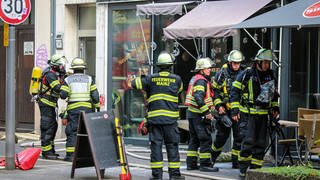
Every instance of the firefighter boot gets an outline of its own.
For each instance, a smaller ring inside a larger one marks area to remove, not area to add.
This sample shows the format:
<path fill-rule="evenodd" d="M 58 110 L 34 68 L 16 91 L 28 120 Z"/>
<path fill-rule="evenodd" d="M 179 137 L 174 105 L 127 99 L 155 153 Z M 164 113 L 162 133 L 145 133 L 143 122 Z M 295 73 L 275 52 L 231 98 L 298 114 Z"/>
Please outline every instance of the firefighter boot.
<path fill-rule="evenodd" d="M 239 176 L 242 178 L 245 178 L 247 170 L 250 165 L 250 162 L 252 161 L 239 161 L 239 166 L 240 172 Z"/>
<path fill-rule="evenodd" d="M 74 153 L 72 152 L 67 152 L 65 157 L 64 160 L 65 161 L 72 162 L 73 160 Z"/>
<path fill-rule="evenodd" d="M 219 168 L 211 166 L 200 166 L 200 171 L 205 172 L 218 172 L 219 170 Z"/>
<path fill-rule="evenodd" d="M 45 159 L 53 160 L 57 160 L 58 158 L 58 156 L 54 153 L 52 151 L 48 151 L 46 152 L 42 152 L 42 157 Z"/>
<path fill-rule="evenodd" d="M 235 169 L 239 169 L 238 156 L 234 155 L 232 155 L 232 168 Z"/>
<path fill-rule="evenodd" d="M 53 143 L 52 146 L 52 151 L 57 157 L 60 156 L 60 155 L 56 153 L 55 149 L 55 145 Z"/>
<path fill-rule="evenodd" d="M 214 165 L 216 161 L 216 160 L 221 153 L 221 151 L 212 151 L 211 154 L 211 160 L 213 165 L 214 167 Z"/>
<path fill-rule="evenodd" d="M 199 166 L 197 164 L 197 157 L 195 156 L 187 156 L 186 162 L 187 164 L 187 170 L 198 170 L 199 168 Z"/>
<path fill-rule="evenodd" d="M 185 177 L 180 175 L 181 176 L 170 176 L 169 180 L 185 180 Z"/>

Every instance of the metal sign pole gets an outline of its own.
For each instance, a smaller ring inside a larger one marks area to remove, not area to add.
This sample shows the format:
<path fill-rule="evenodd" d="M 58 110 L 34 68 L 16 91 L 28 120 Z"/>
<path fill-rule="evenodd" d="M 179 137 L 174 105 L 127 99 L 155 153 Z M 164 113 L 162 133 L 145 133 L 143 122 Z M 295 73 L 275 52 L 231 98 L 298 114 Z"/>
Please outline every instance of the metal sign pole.
<path fill-rule="evenodd" d="M 15 157 L 14 159 L 15 153 L 15 121 L 16 123 L 15 114 L 15 92 L 16 88 L 15 67 L 15 61 L 16 57 L 15 50 L 15 27 L 10 25 L 9 30 L 9 46 L 6 50 L 6 56 L 7 54 L 6 61 L 6 153 L 6 169 L 11 170 L 15 169 Z"/>

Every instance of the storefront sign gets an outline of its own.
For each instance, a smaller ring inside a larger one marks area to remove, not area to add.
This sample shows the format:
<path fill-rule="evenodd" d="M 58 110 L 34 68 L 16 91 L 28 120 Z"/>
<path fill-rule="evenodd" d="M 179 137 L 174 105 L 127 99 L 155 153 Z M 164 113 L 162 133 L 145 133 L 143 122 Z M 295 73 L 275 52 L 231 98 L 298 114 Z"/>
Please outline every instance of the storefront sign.
<path fill-rule="evenodd" d="M 315 18 L 320 16 L 320 1 L 310 6 L 306 9 L 305 10 L 303 13 L 303 16 L 307 18 Z"/>

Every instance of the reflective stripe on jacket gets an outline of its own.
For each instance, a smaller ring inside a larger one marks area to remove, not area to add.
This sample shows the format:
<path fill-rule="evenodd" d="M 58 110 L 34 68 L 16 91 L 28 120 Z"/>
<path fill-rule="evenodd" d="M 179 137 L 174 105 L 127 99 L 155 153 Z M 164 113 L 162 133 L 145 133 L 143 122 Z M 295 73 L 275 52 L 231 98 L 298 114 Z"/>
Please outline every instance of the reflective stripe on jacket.
<path fill-rule="evenodd" d="M 193 76 L 189 83 L 188 88 L 186 95 L 186 98 L 185 105 L 188 106 L 188 110 L 194 113 L 203 113 L 209 110 L 210 110 L 213 105 L 212 96 L 213 98 L 213 91 L 211 91 L 210 82 L 204 77 L 200 74 L 195 74 L 197 75 Z M 205 92 L 204 103 L 205 104 L 201 107 L 199 107 L 199 106 L 195 99 L 194 94 L 195 91 L 201 91 Z M 206 87 L 200 86 L 195 86 L 195 83 L 199 80 L 204 80 L 206 83 Z"/>
<path fill-rule="evenodd" d="M 148 123 L 153 124 L 170 124 L 175 123 L 179 116 L 178 103 L 178 97 L 179 93 L 183 90 L 183 86 L 181 78 L 177 75 L 164 71 L 157 73 L 147 76 L 139 77 L 132 81 L 132 88 L 143 90 L 147 93 L 148 109 L 147 115 Z"/>

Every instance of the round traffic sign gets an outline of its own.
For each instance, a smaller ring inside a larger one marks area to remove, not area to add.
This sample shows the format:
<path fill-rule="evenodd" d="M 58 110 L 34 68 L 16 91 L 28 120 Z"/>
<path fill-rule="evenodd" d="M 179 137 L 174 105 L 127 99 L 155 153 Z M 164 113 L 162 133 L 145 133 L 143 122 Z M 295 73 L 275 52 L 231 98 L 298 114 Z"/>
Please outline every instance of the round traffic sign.
<path fill-rule="evenodd" d="M 31 5 L 30 0 L 0 0 L 0 18 L 5 22 L 12 25 L 15 25 L 23 23 L 28 17 L 31 11 Z"/>

